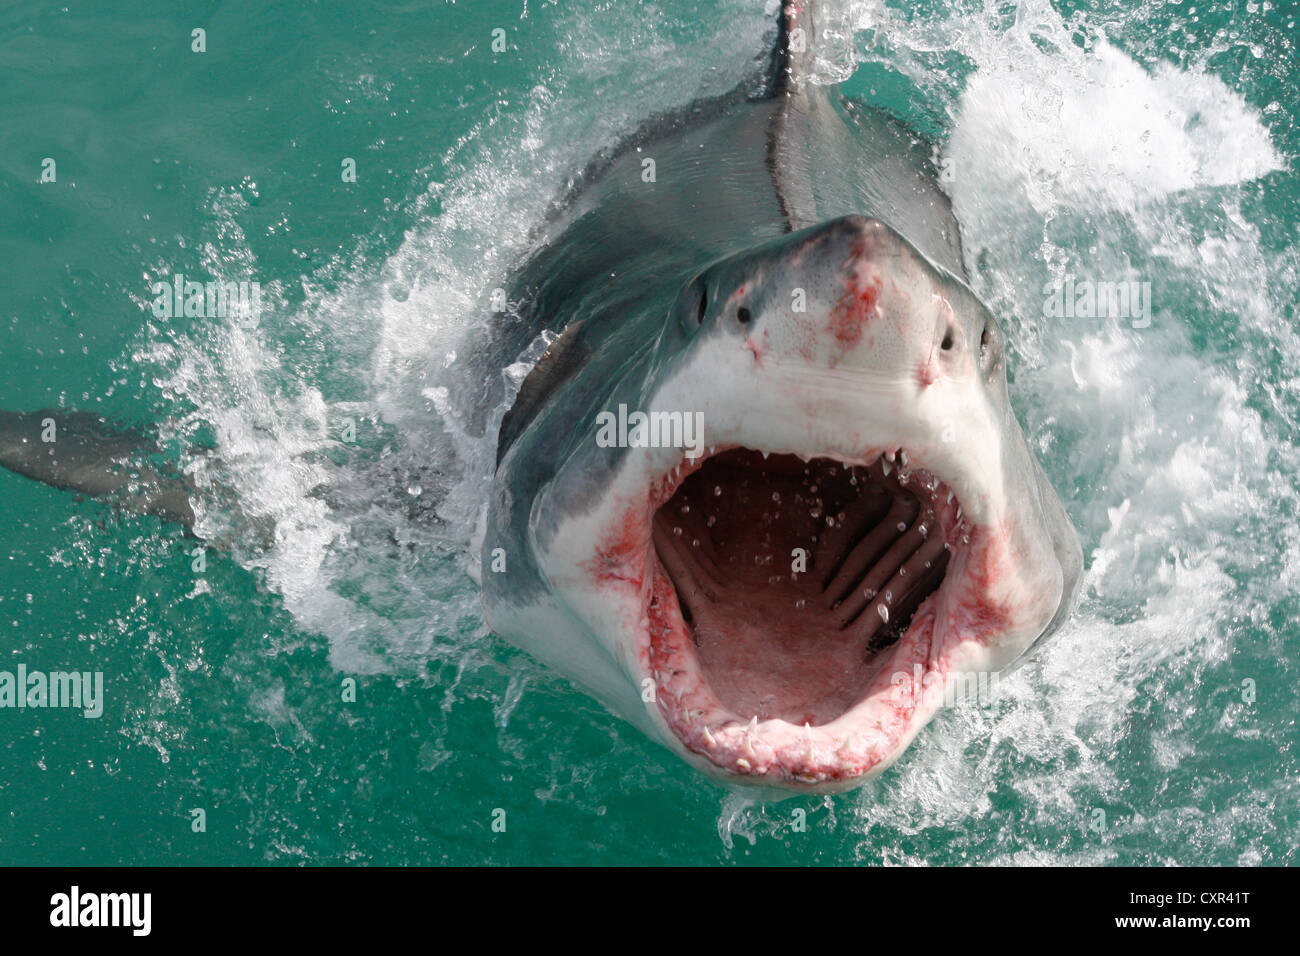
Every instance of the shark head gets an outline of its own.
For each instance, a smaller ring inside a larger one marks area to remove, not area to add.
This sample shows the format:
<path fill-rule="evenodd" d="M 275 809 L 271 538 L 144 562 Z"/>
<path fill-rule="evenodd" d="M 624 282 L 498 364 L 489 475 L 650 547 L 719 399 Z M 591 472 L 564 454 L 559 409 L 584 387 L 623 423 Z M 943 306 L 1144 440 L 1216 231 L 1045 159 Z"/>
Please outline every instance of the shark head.
<path fill-rule="evenodd" d="M 933 264 L 883 221 L 848 215 L 715 262 L 680 289 L 644 362 L 605 367 L 606 387 L 567 418 L 567 444 L 535 492 L 512 509 L 522 524 L 517 541 L 539 585 L 510 615 L 488 616 L 499 629 L 537 632 L 523 640 L 691 763 L 722 780 L 765 788 L 828 791 L 853 787 L 894 762 L 937 710 L 986 687 L 1051 632 L 1069 610 L 1083 561 L 1075 532 L 1023 436 L 1008 397 L 1003 333 L 995 317 L 959 279 Z"/>

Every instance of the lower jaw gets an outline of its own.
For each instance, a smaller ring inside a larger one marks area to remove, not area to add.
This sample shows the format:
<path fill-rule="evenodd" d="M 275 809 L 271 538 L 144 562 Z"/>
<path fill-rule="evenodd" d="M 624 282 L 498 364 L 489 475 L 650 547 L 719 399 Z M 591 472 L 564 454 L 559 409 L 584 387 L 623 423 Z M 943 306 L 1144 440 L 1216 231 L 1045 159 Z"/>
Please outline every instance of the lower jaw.
<path fill-rule="evenodd" d="M 649 667 L 656 686 L 653 707 L 673 735 L 689 753 L 737 779 L 756 784 L 801 789 L 835 789 L 851 785 L 884 769 L 898 756 L 935 709 L 927 702 L 926 688 L 933 685 L 935 612 L 933 600 L 923 604 L 898 642 L 879 653 L 876 669 L 858 702 L 831 721 L 814 726 L 735 713 L 720 701 L 705 679 L 672 581 L 654 553 L 650 557 L 651 586 L 645 616 Z"/>

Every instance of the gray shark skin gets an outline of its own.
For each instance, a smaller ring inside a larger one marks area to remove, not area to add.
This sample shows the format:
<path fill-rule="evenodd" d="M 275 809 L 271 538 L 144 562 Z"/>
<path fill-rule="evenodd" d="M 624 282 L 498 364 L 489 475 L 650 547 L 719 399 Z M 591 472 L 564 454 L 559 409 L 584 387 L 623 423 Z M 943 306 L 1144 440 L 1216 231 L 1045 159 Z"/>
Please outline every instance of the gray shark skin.
<path fill-rule="evenodd" d="M 509 284 L 514 355 L 543 327 L 561 334 L 526 380 L 503 422 L 482 548 L 482 590 L 487 620 L 496 632 L 585 687 L 611 709 L 717 780 L 767 791 L 835 791 L 858 785 L 895 761 L 933 714 L 983 678 L 1017 665 L 1059 627 L 1073 605 L 1083 563 L 1078 537 L 1009 407 L 1000 324 L 966 285 L 957 224 L 929 166 L 927 143 L 810 80 L 796 38 L 816 36 L 816 5 L 788 2 L 780 12 L 771 71 L 746 90 L 657 121 L 593 167 Z M 652 424 L 618 442 L 599 441 L 600 425 L 619 411 L 641 411 Z M 706 450 L 674 446 L 678 420 L 701 422 Z"/>
<path fill-rule="evenodd" d="M 161 452 L 153 438 L 143 430 L 122 426 L 87 412 L 50 409 L 22 413 L 0 411 L 0 465 L 34 480 L 94 497 L 112 500 L 127 511 L 153 514 L 191 529 L 195 519 L 189 497 L 193 490 L 182 474 L 152 458 Z"/>

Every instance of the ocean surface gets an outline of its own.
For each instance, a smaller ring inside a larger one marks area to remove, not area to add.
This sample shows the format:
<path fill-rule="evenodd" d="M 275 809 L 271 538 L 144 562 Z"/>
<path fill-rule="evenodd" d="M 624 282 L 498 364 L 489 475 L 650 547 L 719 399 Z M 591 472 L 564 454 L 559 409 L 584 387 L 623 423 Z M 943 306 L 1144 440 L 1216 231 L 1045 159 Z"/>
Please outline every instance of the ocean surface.
<path fill-rule="evenodd" d="M 103 716 L 67 709 L 0 709 L 0 864 L 1294 864 L 1300 861 L 1300 451 L 1300 180 L 1300 10 L 1294 0 L 897 0 L 843 3 L 819 49 L 819 76 L 933 138 L 963 234 L 972 284 L 1007 327 L 1014 406 L 1082 537 L 1087 567 L 1079 611 L 1041 656 L 1003 681 L 993 702 L 945 711 L 887 773 L 850 794 L 762 803 L 717 787 L 485 629 L 468 565 L 494 441 L 457 417 L 447 389 L 483 295 L 499 283 L 568 176 L 652 114 L 731 89 L 764 50 L 764 0 L 477 0 L 159 3 L 26 0 L 0 8 L 0 409 L 72 408 L 157 428 L 200 488 L 199 542 L 171 526 L 0 472 L 0 669 L 102 671 Z M 157 317 L 150 285 L 175 277 L 261 282 L 261 317 Z M 1045 290 L 1068 279 L 1149 283 L 1150 312 L 1143 318 L 1047 314 Z"/>

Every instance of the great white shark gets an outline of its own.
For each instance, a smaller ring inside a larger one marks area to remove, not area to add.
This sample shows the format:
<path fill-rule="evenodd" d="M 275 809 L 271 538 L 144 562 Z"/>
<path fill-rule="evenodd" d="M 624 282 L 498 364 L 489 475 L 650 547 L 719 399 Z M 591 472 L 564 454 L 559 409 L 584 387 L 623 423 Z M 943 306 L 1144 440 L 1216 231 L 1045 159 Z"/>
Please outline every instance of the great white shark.
<path fill-rule="evenodd" d="M 545 330 L 557 336 L 527 377 L 500 425 L 495 473 L 482 526 L 480 574 L 485 617 L 494 631 L 568 677 L 691 764 L 720 781 L 770 790 L 836 791 L 858 785 L 894 762 L 946 701 L 1027 659 L 1066 619 L 1078 591 L 1083 553 L 1068 516 L 1025 439 L 1007 395 L 1004 332 L 968 285 L 957 225 L 921 138 L 815 80 L 813 59 L 823 11 L 816 2 L 785 2 L 774 9 L 771 50 L 736 91 L 654 118 L 579 174 L 506 284 L 507 310 L 490 321 L 488 352 L 508 364 Z M 190 524 L 192 486 L 150 460 L 148 441 L 86 415 L 51 412 L 0 413 L 0 464 L 37 479 L 95 495 L 128 495 L 134 508 Z M 67 441 L 38 440 L 50 426 Z"/>

